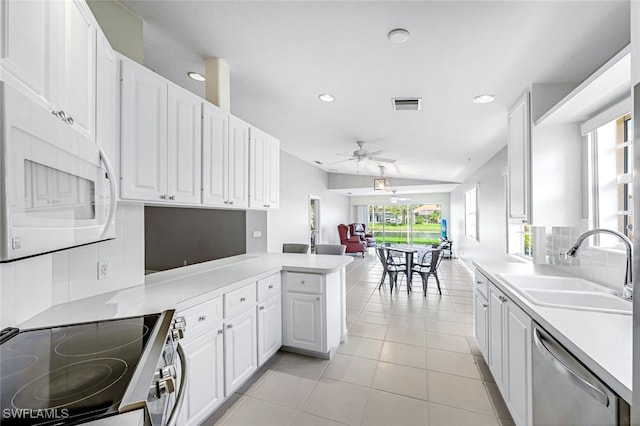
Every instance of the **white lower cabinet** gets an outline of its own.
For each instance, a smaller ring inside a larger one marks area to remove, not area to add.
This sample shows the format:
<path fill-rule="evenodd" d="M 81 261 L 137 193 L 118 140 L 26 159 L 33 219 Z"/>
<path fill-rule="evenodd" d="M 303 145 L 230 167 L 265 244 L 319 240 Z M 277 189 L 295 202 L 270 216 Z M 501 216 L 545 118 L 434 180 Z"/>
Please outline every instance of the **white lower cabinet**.
<path fill-rule="evenodd" d="M 258 305 L 258 365 L 260 366 L 274 354 L 282 345 L 282 308 L 281 295 L 277 294 L 269 299 L 265 302 Z"/>
<path fill-rule="evenodd" d="M 224 346 L 225 358 L 225 391 L 226 395 L 230 395 L 248 378 L 257 370 L 257 343 L 256 312 L 254 308 L 233 318 L 225 323 L 224 332 L 225 342 Z"/>
<path fill-rule="evenodd" d="M 518 426 L 528 426 L 532 424 L 532 392 L 531 338 L 532 322 L 529 316 L 493 284 L 489 282 L 488 313 L 488 365 L 515 422 Z M 479 316 L 476 311 L 476 321 Z"/>
<path fill-rule="evenodd" d="M 303 293 L 287 292 L 285 295 L 285 303 L 284 322 L 285 326 L 284 337 L 284 343 L 285 345 L 311 351 L 324 352 L 323 331 L 323 327 L 322 296 L 318 294 L 307 294 Z"/>
<path fill-rule="evenodd" d="M 187 395 L 182 407 L 180 424 L 187 425 L 197 425 L 210 415 L 217 406 L 221 404 L 224 399 L 224 358 L 223 329 L 221 325 L 218 328 L 210 331 L 196 338 L 188 338 L 180 343 L 183 347 L 187 360 L 189 375 L 186 389 Z"/>
<path fill-rule="evenodd" d="M 482 354 L 486 360 L 488 353 L 488 337 L 489 315 L 488 302 L 485 296 L 480 291 L 476 290 L 475 293 L 475 335 L 478 346 Z"/>

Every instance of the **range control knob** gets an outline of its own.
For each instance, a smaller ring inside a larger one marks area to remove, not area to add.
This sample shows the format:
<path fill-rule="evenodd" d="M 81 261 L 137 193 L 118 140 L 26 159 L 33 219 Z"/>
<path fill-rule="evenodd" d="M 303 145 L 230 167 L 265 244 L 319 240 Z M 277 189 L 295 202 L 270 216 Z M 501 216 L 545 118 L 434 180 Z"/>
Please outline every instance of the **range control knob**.
<path fill-rule="evenodd" d="M 165 379 L 169 378 L 174 379 L 176 378 L 176 370 L 174 365 L 169 365 L 164 367 L 159 370 L 159 375 L 160 379 Z"/>
<path fill-rule="evenodd" d="M 167 379 L 162 379 L 157 382 L 156 385 L 157 394 L 155 395 L 159 398 L 166 394 L 170 394 L 175 392 L 175 382 L 173 378 L 165 378 Z"/>
<path fill-rule="evenodd" d="M 181 340 L 183 337 L 184 339 L 184 333 L 182 328 L 175 328 L 171 330 L 171 335 L 173 339 L 174 342 Z"/>

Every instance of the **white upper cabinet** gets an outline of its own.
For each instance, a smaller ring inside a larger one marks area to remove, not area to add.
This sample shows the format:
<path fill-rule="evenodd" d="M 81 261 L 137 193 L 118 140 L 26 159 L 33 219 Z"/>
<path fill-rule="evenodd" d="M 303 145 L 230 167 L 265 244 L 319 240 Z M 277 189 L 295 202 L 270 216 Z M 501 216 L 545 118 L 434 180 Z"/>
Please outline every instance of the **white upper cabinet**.
<path fill-rule="evenodd" d="M 514 222 L 530 223 L 531 219 L 530 209 L 531 205 L 531 180 L 530 113 L 529 94 L 525 93 L 512 108 L 508 115 L 508 207 L 509 219 Z"/>
<path fill-rule="evenodd" d="M 164 78 L 129 60 L 123 59 L 121 73 L 121 198 L 127 199 L 158 202 L 200 204 L 201 124 L 201 99 L 185 90 L 167 82 Z"/>
<path fill-rule="evenodd" d="M 250 150 L 249 173 L 250 177 L 249 196 L 249 207 L 261 209 L 277 209 L 279 201 L 279 141 L 258 129 L 250 127 Z"/>
<path fill-rule="evenodd" d="M 168 192 L 170 199 L 182 203 L 201 203 L 201 99 L 195 95 L 183 89 L 173 85 L 169 85 L 168 96 L 168 118 L 167 122 L 168 128 Z"/>
<path fill-rule="evenodd" d="M 203 204 L 212 206 L 242 208 L 248 207 L 248 179 L 249 125 L 241 120 L 228 114 L 212 104 L 203 104 L 203 141 L 202 181 Z"/>
<path fill-rule="evenodd" d="M 167 83 L 162 77 L 143 67 L 129 60 L 122 60 L 121 77 L 121 198 L 126 199 L 161 201 L 167 198 L 167 169 L 166 165 L 167 147 Z"/>
<path fill-rule="evenodd" d="M 96 50 L 97 24 L 86 3 L 82 1 L 26 1 L 8 0 L 3 2 L 1 10 L 2 64 L 3 69 L 8 75 L 2 78 L 14 84 L 22 85 L 33 98 L 65 122 L 92 140 L 95 140 L 96 110 Z"/>
<path fill-rule="evenodd" d="M 226 205 L 228 188 L 226 184 L 227 180 L 226 174 L 227 164 L 225 157 L 226 148 L 228 144 L 229 124 L 229 114 L 209 103 L 204 103 L 203 108 L 202 131 L 202 187 L 203 185 L 202 197 L 203 205 L 222 206 Z"/>

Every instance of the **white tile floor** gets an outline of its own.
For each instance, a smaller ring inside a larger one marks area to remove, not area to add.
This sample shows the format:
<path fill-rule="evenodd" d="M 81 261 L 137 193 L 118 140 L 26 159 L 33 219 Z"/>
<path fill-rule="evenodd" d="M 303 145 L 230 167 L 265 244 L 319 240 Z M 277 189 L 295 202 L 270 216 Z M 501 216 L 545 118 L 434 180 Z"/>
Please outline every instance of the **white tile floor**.
<path fill-rule="evenodd" d="M 427 425 L 431 426 L 494 425 L 514 425 L 487 366 L 479 353 L 473 337 L 473 277 L 459 260 L 443 259 L 440 268 L 442 295 L 437 294 L 435 279 L 431 279 L 427 297 L 423 299 L 418 274 L 414 279 L 415 292 L 408 295 L 403 282 L 399 293 L 389 294 L 388 283 L 380 292 L 376 287 L 383 271 L 372 251 L 365 259 L 357 258 L 347 267 L 347 318 L 349 330 L 349 341 L 340 347 L 331 361 L 280 352 L 210 418 L 203 424 L 231 426 L 276 425 L 308 426 L 323 425 Z"/>

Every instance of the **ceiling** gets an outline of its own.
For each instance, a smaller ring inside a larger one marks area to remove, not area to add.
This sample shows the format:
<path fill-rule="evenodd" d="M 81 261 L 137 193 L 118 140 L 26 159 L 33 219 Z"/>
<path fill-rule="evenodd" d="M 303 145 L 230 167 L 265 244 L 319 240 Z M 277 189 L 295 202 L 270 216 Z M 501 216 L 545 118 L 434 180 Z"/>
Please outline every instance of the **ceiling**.
<path fill-rule="evenodd" d="M 205 86 L 186 77 L 188 71 L 204 72 L 204 59 L 211 57 L 222 58 L 231 68 L 231 107 L 232 113 L 280 139 L 282 149 L 329 172 L 356 174 L 356 161 L 326 165 L 347 158 L 357 148 L 356 141 L 367 142 L 365 149 L 385 152 L 379 156 L 398 160 L 384 171 L 386 176 L 432 181 L 419 191 L 441 190 L 468 177 L 506 144 L 506 111 L 532 83 L 579 83 L 630 42 L 629 1 L 472 1 L 354 1 L 160 1 L 126 0 L 120 2 L 144 20 L 145 66 L 203 97 Z M 393 111 L 391 99 L 399 97 L 422 97 L 422 108 L 418 111 Z M 406 28 L 412 36 L 403 44 L 391 44 L 386 35 L 395 28 Z M 474 96 L 487 93 L 497 95 L 497 101 L 484 105 L 471 103 Z M 379 175 L 378 162 L 366 161 L 359 174 Z M 317 95 L 330 92 L 336 99 L 331 103 L 320 102 Z"/>

